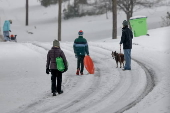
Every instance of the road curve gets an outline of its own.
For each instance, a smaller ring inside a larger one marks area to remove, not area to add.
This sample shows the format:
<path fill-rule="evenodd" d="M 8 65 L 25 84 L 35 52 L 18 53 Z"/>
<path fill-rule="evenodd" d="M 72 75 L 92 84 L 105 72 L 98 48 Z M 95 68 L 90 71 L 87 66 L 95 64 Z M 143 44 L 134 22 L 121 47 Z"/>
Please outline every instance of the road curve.
<path fill-rule="evenodd" d="M 124 72 L 119 68 L 115 68 L 115 62 L 111 59 L 110 54 L 110 50 L 109 50 L 92 45 L 90 45 L 90 54 L 93 58 L 95 65 L 96 71 L 94 75 L 75 76 L 74 74 L 68 75 L 67 74 L 63 82 L 64 94 L 56 96 L 56 99 L 52 98 L 48 93 L 33 102 L 27 105 L 25 105 L 11 112 L 24 113 L 36 112 L 47 113 L 69 113 L 84 113 L 93 113 L 98 112 L 100 113 L 112 111 L 114 113 L 122 113 L 127 110 L 131 108 L 141 101 L 149 92 L 151 92 L 154 87 L 154 71 L 141 62 L 133 58 L 132 64 L 137 68 L 133 71 Z M 61 47 L 67 55 L 74 56 L 71 42 L 70 44 L 64 43 Z M 50 48 L 45 47 L 36 43 L 32 43 L 34 46 L 42 48 L 49 51 Z M 130 99 L 127 102 L 126 99 L 128 96 Z M 138 94 L 133 94 L 133 91 L 137 93 Z M 71 56 L 69 60 L 73 60 Z M 144 76 L 144 75 L 146 75 L 146 82 Z M 141 88 L 141 91 L 139 89 L 137 88 Z M 140 92 L 140 94 L 138 93 L 136 92 Z"/>

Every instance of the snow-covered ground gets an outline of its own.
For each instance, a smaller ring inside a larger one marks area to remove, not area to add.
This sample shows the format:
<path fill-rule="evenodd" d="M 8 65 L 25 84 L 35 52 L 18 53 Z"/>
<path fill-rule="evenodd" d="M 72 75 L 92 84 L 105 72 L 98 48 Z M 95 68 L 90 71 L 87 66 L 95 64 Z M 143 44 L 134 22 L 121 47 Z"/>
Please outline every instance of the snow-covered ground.
<path fill-rule="evenodd" d="M 57 18 L 56 14 L 57 10 L 56 6 L 52 6 L 48 8 L 44 8 L 36 1 L 30 1 L 30 26 L 26 27 L 24 25 L 25 16 L 24 11 L 25 0 L 0 0 L 0 5 L 1 23 L 6 19 L 12 19 L 13 23 L 11 27 L 13 34 L 17 34 L 18 43 L 10 42 L 0 42 L 0 109 L 1 113 L 123 113 L 170 113 L 170 75 L 169 77 L 170 69 L 169 59 L 170 57 L 170 48 L 169 44 L 170 40 L 170 27 L 160 28 L 154 29 L 152 28 L 160 27 L 161 20 L 160 16 L 164 16 L 169 9 L 168 7 L 162 7 L 154 9 L 147 9 L 136 12 L 135 15 L 144 15 L 148 16 L 148 27 L 154 30 L 148 30 L 149 36 L 134 37 L 133 41 L 132 58 L 132 71 L 124 71 L 120 68 L 116 68 L 116 64 L 114 60 L 111 56 L 112 51 L 120 52 L 119 44 L 120 38 L 112 40 L 111 38 L 111 12 L 108 21 L 104 15 L 78 18 L 67 20 L 63 20 L 61 49 L 63 50 L 69 63 L 69 68 L 67 72 L 63 74 L 63 83 L 62 87 L 65 92 L 61 95 L 57 95 L 56 97 L 52 97 L 50 88 L 51 86 L 51 77 L 45 73 L 46 56 L 48 51 L 52 46 L 52 42 L 57 36 Z M 72 47 L 74 39 L 77 37 L 77 32 L 81 29 L 84 31 L 86 39 L 88 40 L 90 55 L 94 62 L 95 66 L 95 74 L 90 76 L 85 69 L 85 75 L 81 76 L 75 76 L 76 66 L 76 61 Z M 119 12 L 118 27 L 119 36 L 121 32 L 121 23 L 125 17 L 124 13 Z M 32 32 L 35 34 L 28 34 L 28 32 Z"/>

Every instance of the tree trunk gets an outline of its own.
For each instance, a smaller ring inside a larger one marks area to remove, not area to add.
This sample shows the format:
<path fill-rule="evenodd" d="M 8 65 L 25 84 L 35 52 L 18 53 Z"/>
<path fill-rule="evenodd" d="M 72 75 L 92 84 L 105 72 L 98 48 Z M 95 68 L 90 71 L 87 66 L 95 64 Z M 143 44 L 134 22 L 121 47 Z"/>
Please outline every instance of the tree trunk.
<path fill-rule="evenodd" d="M 28 0 L 26 0 L 26 26 L 28 26 Z"/>
<path fill-rule="evenodd" d="M 58 41 L 61 41 L 61 6 L 62 0 L 59 0 L 59 4 L 58 17 Z"/>
<path fill-rule="evenodd" d="M 126 13 L 127 19 L 128 23 L 129 21 L 131 16 L 130 12 L 128 12 Z"/>
<path fill-rule="evenodd" d="M 113 16 L 113 26 L 112 35 L 112 39 L 117 39 L 117 0 L 112 0 L 112 4 Z"/>
<path fill-rule="evenodd" d="M 130 25 L 130 19 L 132 16 L 133 11 L 128 11 L 130 12 L 126 13 L 128 24 L 129 22 L 129 28 L 132 29 Z"/>

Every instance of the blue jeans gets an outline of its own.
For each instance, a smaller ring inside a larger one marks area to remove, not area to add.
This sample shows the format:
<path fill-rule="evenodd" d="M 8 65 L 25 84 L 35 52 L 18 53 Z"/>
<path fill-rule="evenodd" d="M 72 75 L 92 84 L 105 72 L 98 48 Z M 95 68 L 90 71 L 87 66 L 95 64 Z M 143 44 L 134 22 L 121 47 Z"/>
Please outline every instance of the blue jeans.
<path fill-rule="evenodd" d="M 124 52 L 125 62 L 126 60 L 124 68 L 126 70 L 131 70 L 131 49 L 124 49 Z"/>
<path fill-rule="evenodd" d="M 9 31 L 3 31 L 4 39 L 6 41 L 10 41 L 10 38 L 6 36 L 9 36 Z"/>

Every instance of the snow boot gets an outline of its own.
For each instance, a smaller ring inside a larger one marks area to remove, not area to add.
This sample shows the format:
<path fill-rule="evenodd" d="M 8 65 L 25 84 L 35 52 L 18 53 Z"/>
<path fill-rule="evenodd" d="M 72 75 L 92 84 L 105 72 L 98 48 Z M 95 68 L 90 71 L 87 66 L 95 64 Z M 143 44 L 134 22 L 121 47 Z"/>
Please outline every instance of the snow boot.
<path fill-rule="evenodd" d="M 53 93 L 53 96 L 56 96 L 56 93 Z"/>
<path fill-rule="evenodd" d="M 80 72 L 81 75 L 83 75 L 83 72 Z"/>
<path fill-rule="evenodd" d="M 76 74 L 77 75 L 79 75 L 80 70 L 78 68 Z"/>
<path fill-rule="evenodd" d="M 62 89 L 59 93 L 58 91 L 58 94 L 62 94 L 63 92 L 63 91 Z"/>

